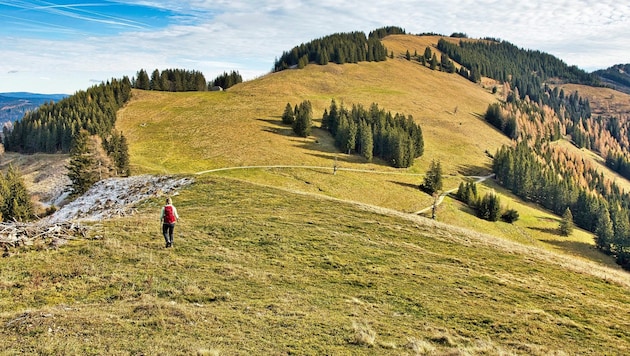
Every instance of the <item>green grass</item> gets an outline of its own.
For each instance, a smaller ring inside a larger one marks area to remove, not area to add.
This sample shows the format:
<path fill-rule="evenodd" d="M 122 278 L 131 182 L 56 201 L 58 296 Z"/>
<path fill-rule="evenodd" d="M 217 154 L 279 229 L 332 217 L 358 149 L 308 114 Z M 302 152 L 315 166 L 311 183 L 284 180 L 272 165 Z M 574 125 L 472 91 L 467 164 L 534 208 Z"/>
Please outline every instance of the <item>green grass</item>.
<path fill-rule="evenodd" d="M 46 354 L 189 354 L 204 352 L 220 354 L 412 354 L 418 349 L 479 354 L 626 353 L 630 347 L 627 316 L 630 280 L 626 274 L 611 272 L 608 281 L 570 259 L 442 225 L 422 218 L 378 213 L 357 205 L 276 189 L 229 178 L 200 177 L 195 185 L 174 198 L 183 221 L 176 228 L 175 249 L 164 249 L 157 220 L 161 198 L 145 202 L 136 216 L 103 222 L 100 239 L 75 241 L 58 250 L 24 251 L 4 260 L 0 283 L 0 348 L 8 354 L 19 352 Z"/>

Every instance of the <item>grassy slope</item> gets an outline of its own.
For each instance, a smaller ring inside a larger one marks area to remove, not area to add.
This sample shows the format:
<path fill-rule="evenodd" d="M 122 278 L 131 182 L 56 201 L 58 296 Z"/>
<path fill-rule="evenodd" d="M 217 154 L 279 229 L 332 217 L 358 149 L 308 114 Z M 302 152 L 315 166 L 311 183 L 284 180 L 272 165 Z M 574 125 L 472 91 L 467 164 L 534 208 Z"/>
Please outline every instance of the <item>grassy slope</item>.
<path fill-rule="evenodd" d="M 354 353 L 420 353 L 434 349 L 446 352 L 547 354 L 560 350 L 569 353 L 628 353 L 628 321 L 628 274 L 583 261 L 588 258 L 608 265 L 611 261 L 592 251 L 592 236 L 579 230 L 568 240 L 556 236 L 557 217 L 518 202 L 489 182 L 486 189 L 497 189 L 504 202 L 522 213 L 518 224 L 487 223 L 474 218 L 466 208 L 448 198 L 437 219 L 546 249 L 530 248 L 411 216 L 382 215 L 351 204 L 323 199 L 322 195 L 411 212 L 430 204 L 431 198 L 415 189 L 421 179 L 418 175 L 362 173 L 316 169 L 257 169 L 220 172 L 199 176 L 199 183 L 175 199 L 184 220 L 177 229 L 179 241 L 175 250 L 163 250 L 155 220 L 160 201 L 147 202 L 136 216 L 104 223 L 102 240 L 77 241 L 57 251 L 25 252 L 8 259 L 0 280 L 0 323 L 4 326 L 0 349 L 50 353 L 191 353 L 202 351 L 230 354 L 273 353 L 335 354 Z M 286 71 L 244 83 L 222 93 L 158 93 L 135 91 L 133 101 L 120 112 L 118 125 L 129 139 L 134 173 L 189 173 L 228 166 L 293 164 L 331 167 L 336 156 L 341 167 L 416 174 L 424 172 L 431 159 L 440 159 L 448 176 L 446 188 L 457 187 L 460 173 L 488 171 L 489 160 L 483 151 L 493 151 L 507 140 L 479 119 L 493 95 L 457 76 L 432 71 L 400 58 L 386 62 L 306 67 L 303 71 Z M 395 170 L 377 162 L 370 164 L 335 151 L 327 135 L 317 130 L 308 139 L 296 138 L 279 121 L 286 102 L 312 101 L 318 117 L 333 97 L 348 104 L 377 102 L 382 108 L 413 115 L 423 126 L 427 153 L 410 170 Z M 391 36 L 385 42 L 398 56 L 438 41 L 434 38 Z M 567 258 L 547 253 L 549 249 L 569 254 Z"/>
<path fill-rule="evenodd" d="M 493 238 L 453 228 L 418 217 L 379 212 L 359 206 L 221 177 L 201 177 L 195 185 L 175 198 L 183 221 L 178 225 L 174 249 L 163 249 L 156 220 L 161 198 L 142 204 L 137 215 L 104 223 L 102 239 L 77 241 L 56 251 L 28 251 L 4 260 L 0 292 L 0 348 L 9 354 L 16 352 L 47 354 L 188 354 L 207 352 L 217 354 L 414 354 L 428 351 L 482 354 L 539 354 L 564 353 L 623 354 L 630 351 L 630 326 L 627 319 L 630 283 L 627 275 Z"/>

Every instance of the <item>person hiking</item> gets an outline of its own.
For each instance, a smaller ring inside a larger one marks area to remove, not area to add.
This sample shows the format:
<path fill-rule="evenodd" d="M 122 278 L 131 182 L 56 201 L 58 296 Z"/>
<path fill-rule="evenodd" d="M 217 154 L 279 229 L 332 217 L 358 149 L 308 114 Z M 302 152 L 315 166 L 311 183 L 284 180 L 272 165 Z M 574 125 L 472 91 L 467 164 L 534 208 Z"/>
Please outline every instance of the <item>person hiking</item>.
<path fill-rule="evenodd" d="M 166 244 L 166 248 L 172 247 L 173 243 L 173 237 L 175 224 L 179 219 L 176 207 L 172 205 L 172 201 L 170 197 L 166 199 L 166 205 L 162 207 L 161 211 L 160 220 L 162 224 L 162 231 Z"/>

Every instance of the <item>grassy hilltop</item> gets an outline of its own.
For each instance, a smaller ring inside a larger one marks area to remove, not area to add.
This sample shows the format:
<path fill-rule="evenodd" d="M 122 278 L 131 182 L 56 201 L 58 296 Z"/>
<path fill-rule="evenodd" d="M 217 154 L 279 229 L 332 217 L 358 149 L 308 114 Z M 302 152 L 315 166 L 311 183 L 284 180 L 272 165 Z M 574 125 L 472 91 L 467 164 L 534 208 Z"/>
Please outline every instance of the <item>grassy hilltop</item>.
<path fill-rule="evenodd" d="M 491 354 L 627 354 L 630 350 L 630 276 L 592 248 L 592 235 L 578 230 L 568 239 L 557 236 L 558 217 L 521 202 L 488 180 L 480 189 L 498 191 L 504 204 L 518 210 L 522 218 L 514 224 L 481 222 L 466 207 L 448 198 L 438 211 L 438 222 L 411 213 L 431 205 L 432 198 L 416 189 L 432 158 L 442 161 L 446 189 L 455 188 L 468 175 L 489 174 L 490 153 L 510 141 L 480 118 L 489 104 L 498 99 L 489 90 L 455 75 L 432 71 L 402 57 L 406 50 L 422 52 L 426 46 L 437 42 L 438 37 L 388 36 L 383 42 L 397 57 L 386 62 L 317 66 L 279 72 L 237 85 L 226 92 L 175 93 L 134 91 L 132 101 L 118 112 L 117 128 L 128 138 L 133 173 L 194 175 L 196 182 L 173 199 L 183 219 L 176 229 L 175 248 L 164 250 L 158 222 L 161 196 L 142 203 L 134 216 L 103 221 L 90 239 L 75 241 L 56 250 L 24 250 L 3 260 L 0 289 L 0 354 L 206 354 L 215 355 L 286 354 Z M 317 128 L 309 138 L 297 138 L 279 119 L 286 104 L 310 100 L 317 118 L 333 99 L 346 105 L 378 103 L 381 108 L 413 116 L 423 129 L 426 153 L 409 169 L 397 170 L 381 162 L 365 163 L 361 158 L 336 152 L 328 135 Z M 279 165 L 323 168 L 253 168 L 197 173 L 218 168 Z M 372 171 L 331 170 L 336 160 L 340 168 Z"/>

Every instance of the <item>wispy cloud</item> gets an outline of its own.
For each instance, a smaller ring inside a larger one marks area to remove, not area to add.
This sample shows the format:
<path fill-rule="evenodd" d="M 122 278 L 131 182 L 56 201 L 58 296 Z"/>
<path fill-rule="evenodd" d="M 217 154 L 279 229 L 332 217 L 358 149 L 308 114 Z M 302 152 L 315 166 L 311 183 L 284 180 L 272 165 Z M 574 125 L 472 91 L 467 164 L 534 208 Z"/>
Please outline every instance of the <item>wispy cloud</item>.
<path fill-rule="evenodd" d="M 139 69 L 189 68 L 202 71 L 209 79 L 225 70 L 238 69 L 247 79 L 270 71 L 275 58 L 295 45 L 336 32 L 367 31 L 386 25 L 401 26 L 411 33 L 436 32 L 448 35 L 453 32 L 464 32 L 473 37 L 494 37 L 507 40 L 521 47 L 541 50 L 556 55 L 566 62 L 589 70 L 629 62 L 630 56 L 630 4 L 617 0 L 535 1 L 486 0 L 468 1 L 443 0 L 426 1 L 400 0 L 394 3 L 387 1 L 286 0 L 254 1 L 200 0 L 122 0 L 98 2 L 83 2 L 28 0 L 8 1 L 0 0 L 0 15 L 14 23 L 9 29 L 0 24 L 0 43 L 4 55 L 0 67 L 0 73 L 10 70 L 29 71 L 58 71 L 84 77 L 83 84 L 106 73 L 133 75 Z M 59 33 L 59 37 L 38 35 L 47 31 Z M 10 7 L 15 11 L 2 11 L 3 7 Z M 20 33 L 21 28 L 29 29 L 29 33 Z"/>

